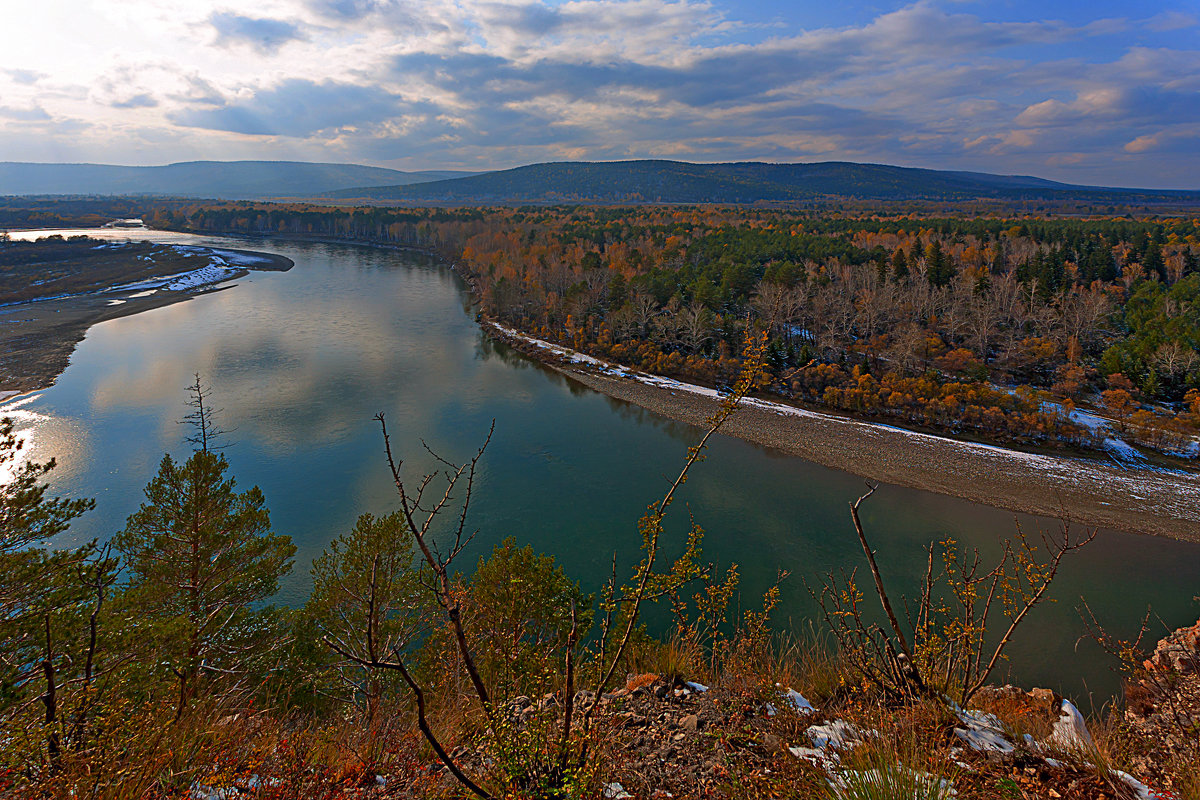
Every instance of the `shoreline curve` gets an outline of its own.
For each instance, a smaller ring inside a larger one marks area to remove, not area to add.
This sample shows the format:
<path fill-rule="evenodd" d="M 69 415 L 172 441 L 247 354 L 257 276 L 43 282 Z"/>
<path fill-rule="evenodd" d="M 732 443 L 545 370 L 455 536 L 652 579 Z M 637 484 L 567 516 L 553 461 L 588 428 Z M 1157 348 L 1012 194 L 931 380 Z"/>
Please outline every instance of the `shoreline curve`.
<path fill-rule="evenodd" d="M 1027 452 L 899 428 L 895 426 L 807 409 L 750 396 L 724 424 L 721 433 L 875 481 L 934 492 L 1008 510 L 1061 519 L 1078 524 L 1200 543 L 1200 475 L 1176 470 L 1119 468 L 1099 461 Z M 720 402 L 716 390 L 637 372 L 537 339 L 485 319 L 480 324 L 490 336 L 591 389 L 684 423 L 703 427 Z"/>

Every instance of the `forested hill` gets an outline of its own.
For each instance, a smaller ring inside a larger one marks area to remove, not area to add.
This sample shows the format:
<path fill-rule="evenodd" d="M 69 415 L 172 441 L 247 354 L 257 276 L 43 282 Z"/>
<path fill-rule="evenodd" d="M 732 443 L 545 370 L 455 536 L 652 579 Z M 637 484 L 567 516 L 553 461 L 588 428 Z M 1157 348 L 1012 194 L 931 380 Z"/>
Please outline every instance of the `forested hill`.
<path fill-rule="evenodd" d="M 305 197 L 319 195 L 355 186 L 384 184 L 397 185 L 465 176 L 473 173 L 443 171 L 407 172 L 361 165 L 280 161 L 195 161 L 156 166 L 124 166 L 97 164 L 71 164 L 0 162 L 0 195 L 142 195 L 146 194 L 226 199 L 253 199 L 275 197 Z"/>
<path fill-rule="evenodd" d="M 707 164 L 654 160 L 612 162 L 562 162 L 537 164 L 462 178 L 434 181 L 416 185 L 366 186 L 330 193 L 330 197 L 432 203 L 584 202 L 711 203 L 789 203 L 833 196 L 869 200 L 962 200 L 980 198 L 1114 200 L 1200 201 L 1200 192 L 1166 192 L 1078 186 L 1027 176 L 1008 176 L 841 162 L 802 164 L 778 164 L 758 162 Z"/>

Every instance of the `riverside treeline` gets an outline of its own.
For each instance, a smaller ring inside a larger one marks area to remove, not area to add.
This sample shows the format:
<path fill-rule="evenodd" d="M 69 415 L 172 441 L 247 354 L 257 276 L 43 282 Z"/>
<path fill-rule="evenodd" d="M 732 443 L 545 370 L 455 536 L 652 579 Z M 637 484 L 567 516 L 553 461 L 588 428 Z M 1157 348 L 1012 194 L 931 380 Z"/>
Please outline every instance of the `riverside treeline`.
<path fill-rule="evenodd" d="M 150 224 L 182 230 L 307 236 L 419 247 L 438 252 L 470 280 L 485 314 L 536 336 L 649 372 L 715 385 L 729 383 L 739 370 L 738 343 L 748 328 L 769 331 L 769 390 L 783 397 L 997 441 L 1091 448 L 1101 446 L 1093 430 L 1070 419 L 1075 404 L 1098 405 L 1126 439 L 1160 453 L 1188 456 L 1200 419 L 1200 223 L 1193 219 L 926 218 L 800 213 L 717 207 L 543 207 L 447 209 L 344 208 L 252 203 L 165 206 L 148 214 Z"/>

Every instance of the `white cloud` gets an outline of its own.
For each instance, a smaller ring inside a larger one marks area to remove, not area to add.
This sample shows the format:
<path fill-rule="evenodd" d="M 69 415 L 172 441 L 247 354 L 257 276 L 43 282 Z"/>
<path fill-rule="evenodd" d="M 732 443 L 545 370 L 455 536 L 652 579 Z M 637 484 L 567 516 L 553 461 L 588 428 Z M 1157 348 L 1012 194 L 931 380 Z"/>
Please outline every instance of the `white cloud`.
<path fill-rule="evenodd" d="M 1159 32 L 1164 32 L 1187 29 L 1200 25 L 1200 19 L 1195 14 L 1174 10 L 1168 10 L 1155 15 L 1145 21 L 1145 27 L 1152 31 Z"/>

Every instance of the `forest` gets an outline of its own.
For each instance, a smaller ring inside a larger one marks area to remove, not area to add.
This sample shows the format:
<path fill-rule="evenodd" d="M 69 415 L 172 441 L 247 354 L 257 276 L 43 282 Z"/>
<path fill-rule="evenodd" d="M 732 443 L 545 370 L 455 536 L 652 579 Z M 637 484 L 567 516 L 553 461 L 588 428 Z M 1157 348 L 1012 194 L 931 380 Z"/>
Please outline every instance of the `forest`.
<path fill-rule="evenodd" d="M 1193 458 L 1200 415 L 1200 223 L 1190 218 L 923 218 L 854 214 L 819 214 L 717 207 L 605 208 L 579 206 L 416 210 L 238 203 L 184 206 L 152 212 L 151 224 L 183 230 L 311 236 L 420 247 L 441 253 L 470 281 L 486 315 L 532 335 L 645 371 L 721 387 L 739 372 L 738 344 L 748 329 L 769 334 L 767 392 L 786 399 L 981 439 L 1042 447 L 1096 450 L 1104 445 L 1094 428 L 1072 412 L 1081 406 L 1098 410 L 1128 440 L 1159 456 Z"/>

